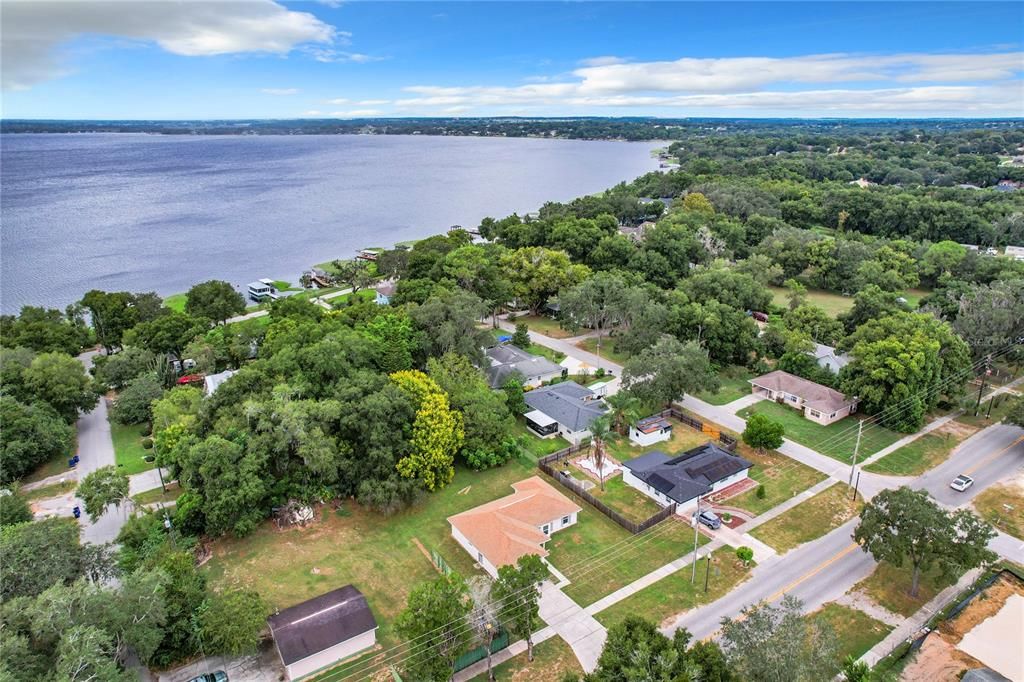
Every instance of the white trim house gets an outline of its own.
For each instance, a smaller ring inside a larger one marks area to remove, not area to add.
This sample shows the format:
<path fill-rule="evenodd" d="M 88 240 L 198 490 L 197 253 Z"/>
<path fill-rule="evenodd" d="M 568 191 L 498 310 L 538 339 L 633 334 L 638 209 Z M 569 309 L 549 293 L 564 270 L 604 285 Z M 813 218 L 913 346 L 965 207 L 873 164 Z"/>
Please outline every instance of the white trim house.
<path fill-rule="evenodd" d="M 855 412 L 858 404 L 858 398 L 848 398 L 841 392 L 780 370 L 777 370 L 750 380 L 752 393 L 780 403 L 800 411 L 805 418 L 823 425 L 831 424 Z"/>
<path fill-rule="evenodd" d="M 543 387 L 527 392 L 523 398 L 531 410 L 524 415 L 528 429 L 540 438 L 547 438 L 559 435 L 575 445 L 590 437 L 589 426 L 608 411 L 607 405 L 591 390 L 571 381 L 567 381 Z"/>
<path fill-rule="evenodd" d="M 623 463 L 623 482 L 639 490 L 663 507 L 675 502 L 678 515 L 687 516 L 700 498 L 723 489 L 748 478 L 752 463 L 711 443 L 707 443 L 675 456 L 671 456 L 659 451 L 652 451 Z"/>

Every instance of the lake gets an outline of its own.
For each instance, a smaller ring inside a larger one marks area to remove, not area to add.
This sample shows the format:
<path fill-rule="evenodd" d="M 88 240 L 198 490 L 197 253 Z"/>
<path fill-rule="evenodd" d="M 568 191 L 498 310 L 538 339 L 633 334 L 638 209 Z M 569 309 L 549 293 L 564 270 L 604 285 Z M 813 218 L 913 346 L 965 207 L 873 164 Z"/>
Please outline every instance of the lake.
<path fill-rule="evenodd" d="M 90 289 L 152 291 L 167 295 L 187 290 L 195 282 L 217 278 L 239 285 L 264 277 L 297 282 L 300 273 L 316 263 L 354 255 L 360 248 L 393 244 L 445 232 L 451 225 L 476 226 L 484 216 L 499 217 L 536 210 L 547 200 L 563 201 L 604 189 L 658 168 L 650 152 L 659 144 L 547 139 L 347 135 L 325 136 L 166 136 L 123 134 L 15 134 L 0 138 L 0 310 L 11 314 L 26 304 L 63 308 Z"/>

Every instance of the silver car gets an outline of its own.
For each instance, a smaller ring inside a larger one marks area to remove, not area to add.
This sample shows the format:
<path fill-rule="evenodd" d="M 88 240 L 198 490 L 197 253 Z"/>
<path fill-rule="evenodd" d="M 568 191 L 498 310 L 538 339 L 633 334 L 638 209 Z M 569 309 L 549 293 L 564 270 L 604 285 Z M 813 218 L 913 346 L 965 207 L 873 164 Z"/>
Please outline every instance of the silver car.
<path fill-rule="evenodd" d="M 224 671 L 216 671 L 214 672 L 206 673 L 189 680 L 189 682 L 228 682 L 229 679 L 227 675 Z"/>
<path fill-rule="evenodd" d="M 957 491 L 962 492 L 968 489 L 975 482 L 972 478 L 966 475 L 962 474 L 956 477 L 950 484 L 951 488 Z"/>

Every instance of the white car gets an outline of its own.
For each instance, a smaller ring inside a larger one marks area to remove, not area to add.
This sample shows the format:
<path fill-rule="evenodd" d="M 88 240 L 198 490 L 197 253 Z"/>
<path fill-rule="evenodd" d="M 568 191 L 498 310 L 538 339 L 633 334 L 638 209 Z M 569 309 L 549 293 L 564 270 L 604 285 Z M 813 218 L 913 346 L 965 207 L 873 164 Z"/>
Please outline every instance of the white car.
<path fill-rule="evenodd" d="M 969 488 L 974 482 L 974 480 L 968 476 L 961 474 L 956 477 L 950 484 L 951 488 L 957 491 L 962 492 Z"/>

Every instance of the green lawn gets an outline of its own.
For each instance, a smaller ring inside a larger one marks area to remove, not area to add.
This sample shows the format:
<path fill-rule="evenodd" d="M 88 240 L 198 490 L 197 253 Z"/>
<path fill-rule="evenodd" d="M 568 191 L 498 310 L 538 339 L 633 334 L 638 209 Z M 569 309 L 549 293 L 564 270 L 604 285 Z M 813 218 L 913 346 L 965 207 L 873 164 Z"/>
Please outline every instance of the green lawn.
<path fill-rule="evenodd" d="M 721 384 L 719 390 L 714 393 L 706 392 L 696 393 L 697 398 L 714 405 L 723 405 L 734 401 L 751 393 L 751 386 L 748 380 L 754 377 L 754 373 L 742 366 L 731 366 L 725 368 L 718 373 Z"/>
<path fill-rule="evenodd" d="M 640 447 L 636 445 L 625 436 L 617 435 L 607 441 L 606 445 L 608 453 L 621 463 L 640 456 L 648 452 L 656 450 L 672 455 L 685 451 L 704 444 L 711 440 L 710 436 L 687 426 L 675 420 L 669 419 L 673 426 L 672 437 L 668 440 L 646 447 Z"/>
<path fill-rule="evenodd" d="M 184 312 L 187 301 L 187 295 L 184 293 L 179 293 L 166 297 L 164 300 L 164 306 L 177 312 Z"/>
<path fill-rule="evenodd" d="M 574 332 L 562 328 L 559 321 L 546 316 L 536 315 L 521 315 L 510 321 L 514 324 L 525 323 L 530 331 L 536 332 L 552 338 L 560 339 L 572 337 Z M 584 330 L 576 333 L 583 333 Z"/>
<path fill-rule="evenodd" d="M 854 298 L 816 288 L 807 287 L 807 298 L 808 302 L 823 309 L 830 315 L 834 317 L 852 308 L 854 303 Z M 787 308 L 789 304 L 788 297 L 789 290 L 780 286 L 768 286 L 773 295 L 773 304 Z"/>
<path fill-rule="evenodd" d="M 616 349 L 614 338 L 604 337 L 601 342 L 601 348 L 600 357 L 611 361 L 616 364 L 623 365 L 628 361 L 629 355 L 623 353 L 619 353 Z M 598 353 L 596 338 L 588 338 L 574 345 L 579 348 L 595 354 Z"/>
<path fill-rule="evenodd" d="M 668 519 L 639 535 L 632 535 L 586 503 L 559 486 L 561 491 L 577 500 L 583 510 L 580 514 L 578 523 L 553 535 L 546 545 L 550 553 L 547 559 L 573 582 L 563 591 L 582 606 L 588 605 L 619 588 L 672 561 L 692 550 L 694 538 L 692 528 L 675 518 Z M 605 552 L 595 559 L 595 555 L 613 546 L 617 549 Z M 706 536 L 700 535 L 702 545 L 707 541 Z"/>
<path fill-rule="evenodd" d="M 155 467 L 154 462 L 145 462 L 144 457 L 153 456 L 153 451 L 144 449 L 142 445 L 142 425 L 121 425 L 111 421 L 110 425 L 112 438 L 115 451 L 115 458 L 118 472 L 127 475 L 137 474 Z"/>
<path fill-rule="evenodd" d="M 745 418 L 756 413 L 764 414 L 785 426 L 785 437 L 843 462 L 851 463 L 856 442 L 857 424 L 857 415 L 851 416 L 829 425 L 824 426 L 803 417 L 799 411 L 769 400 L 763 400 L 738 412 L 738 416 Z M 861 442 L 859 456 L 861 460 L 900 439 L 902 435 L 876 424 L 872 424 L 865 427 Z"/>
<path fill-rule="evenodd" d="M 973 504 L 980 516 L 988 521 L 1001 530 L 1019 539 L 1024 539 L 1024 490 L 1018 480 L 991 486 L 974 499 Z"/>
<path fill-rule="evenodd" d="M 887 475 L 916 476 L 936 466 L 946 460 L 952 450 L 961 442 L 953 433 L 944 433 L 929 433 L 887 455 L 865 467 L 866 471 Z"/>
<path fill-rule="evenodd" d="M 517 418 L 511 433 L 516 438 L 527 454 L 534 462 L 541 457 L 551 454 L 559 450 L 569 447 L 570 443 L 560 436 L 544 439 L 540 438 L 528 430 L 522 418 Z"/>
<path fill-rule="evenodd" d="M 78 483 L 77 479 L 72 479 L 67 480 L 62 483 L 55 483 L 23 492 L 23 497 L 29 501 L 54 497 L 62 496 L 75 490 Z"/>
<path fill-rule="evenodd" d="M 31 483 L 37 481 L 56 475 L 69 472 L 68 461 L 77 451 L 77 432 L 73 438 L 71 446 L 67 452 L 62 452 L 42 464 L 34 471 L 22 480 L 23 483 Z"/>
<path fill-rule="evenodd" d="M 376 293 L 374 289 L 362 289 L 356 292 L 345 294 L 326 300 L 335 309 L 343 308 L 351 303 L 362 302 L 375 299 Z M 323 294 L 317 292 L 316 296 L 322 296 Z"/>
<path fill-rule="evenodd" d="M 834 634 L 838 649 L 837 660 L 842 661 L 847 656 L 853 656 L 856 660 L 881 641 L 892 631 L 892 627 L 871 617 L 857 609 L 833 603 L 829 603 L 809 616 L 826 625 Z"/>
<path fill-rule="evenodd" d="M 522 653 L 495 667 L 493 671 L 496 679 L 501 682 L 559 682 L 564 674 L 570 672 L 582 674 L 583 670 L 571 648 L 560 636 L 557 635 L 534 645 L 534 662 L 527 661 L 527 651 Z M 479 681 L 487 680 L 486 672 L 472 679 Z"/>
<path fill-rule="evenodd" d="M 694 567 L 690 564 L 597 614 L 595 618 L 605 626 L 610 627 L 631 615 L 640 615 L 661 625 L 681 613 L 716 600 L 745 580 L 754 566 L 754 561 L 747 567 L 735 557 L 735 548 L 725 546 L 711 553 L 712 560 L 710 576 L 708 573 L 708 560 L 700 560 L 697 566 L 695 581 L 691 582 Z M 705 593 L 704 588 L 706 577 L 709 590 Z"/>
<path fill-rule="evenodd" d="M 758 482 L 765 492 L 763 498 L 757 497 L 757 488 L 751 489 L 724 502 L 724 504 L 744 509 L 756 515 L 767 511 L 825 479 L 825 475 L 810 467 L 773 451 L 762 453 L 739 441 L 736 453 L 755 464 L 750 471 L 750 477 Z"/>
<path fill-rule="evenodd" d="M 833 530 L 858 514 L 863 502 L 860 496 L 855 503 L 852 499 L 852 488 L 842 483 L 837 483 L 791 509 L 785 513 L 750 531 L 751 535 L 772 547 L 780 553 L 784 553 L 802 544 L 818 538 Z"/>
<path fill-rule="evenodd" d="M 624 516 L 636 522 L 641 522 L 652 516 L 661 510 L 660 506 L 651 499 L 636 489 L 624 483 L 621 476 L 615 476 L 607 479 L 602 490 L 599 481 L 575 467 L 570 467 L 569 470 L 573 477 L 581 481 L 587 481 L 594 483 L 594 487 L 587 491 Z"/>
<path fill-rule="evenodd" d="M 134 502 L 140 505 L 155 504 L 159 503 L 168 504 L 174 504 L 183 491 L 176 482 L 171 482 L 166 485 L 167 490 L 165 493 L 160 487 L 131 496 Z"/>
<path fill-rule="evenodd" d="M 923 573 L 920 579 L 918 595 L 916 598 L 910 596 L 909 591 L 912 581 L 912 570 L 908 564 L 902 568 L 894 566 L 886 562 L 879 562 L 870 576 L 858 583 L 855 589 L 859 589 L 871 597 L 875 602 L 893 612 L 909 618 L 944 588 L 956 582 L 959 576 L 945 581 L 937 571 Z"/>
<path fill-rule="evenodd" d="M 431 561 L 415 544 L 416 539 L 428 550 L 437 550 L 452 568 L 467 577 L 478 574 L 471 557 L 453 540 L 446 517 L 512 493 L 511 484 L 537 474 L 531 463 L 511 461 L 499 468 L 476 472 L 457 467 L 455 479 L 443 489 L 427 495 L 422 502 L 409 509 L 387 516 L 365 509 L 347 499 L 341 515 L 328 506 L 321 508 L 317 521 L 304 528 L 292 528 L 280 532 L 272 522 L 266 522 L 252 534 L 241 539 L 221 538 L 212 545 L 213 557 L 204 568 L 212 584 L 218 588 L 241 586 L 258 591 L 273 608 L 285 608 L 342 585 L 353 584 L 365 594 L 380 626 L 377 642 L 386 647 L 398 644 L 391 622 L 404 607 L 411 588 L 438 577 Z"/>

